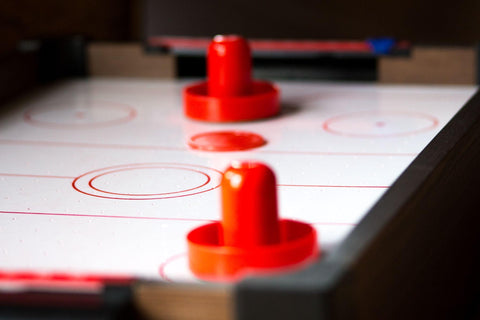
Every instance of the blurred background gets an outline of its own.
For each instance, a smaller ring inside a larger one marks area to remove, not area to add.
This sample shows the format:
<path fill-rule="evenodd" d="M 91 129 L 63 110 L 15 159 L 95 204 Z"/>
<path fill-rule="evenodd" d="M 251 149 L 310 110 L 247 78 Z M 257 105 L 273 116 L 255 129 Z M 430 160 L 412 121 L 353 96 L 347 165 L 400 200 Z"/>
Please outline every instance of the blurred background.
<path fill-rule="evenodd" d="M 377 81 L 385 83 L 419 83 L 476 84 L 478 80 L 478 44 L 480 37 L 480 1 L 473 0 L 457 1 L 428 1 L 408 0 L 398 1 L 310 0 L 206 1 L 184 0 L 68 0 L 1 0 L 0 8 L 0 102 L 38 83 L 46 83 L 67 77 L 136 77 L 159 78 L 202 77 L 205 72 L 205 55 L 201 46 L 195 49 L 169 45 L 162 41 L 181 38 L 208 39 L 216 34 L 229 33 L 241 34 L 252 39 L 336 41 L 356 43 L 373 39 L 386 39 L 394 42 L 387 50 L 360 52 L 338 50 L 301 52 L 301 50 L 280 51 L 273 49 L 254 52 L 255 73 L 257 77 L 267 78 L 348 81 Z"/>

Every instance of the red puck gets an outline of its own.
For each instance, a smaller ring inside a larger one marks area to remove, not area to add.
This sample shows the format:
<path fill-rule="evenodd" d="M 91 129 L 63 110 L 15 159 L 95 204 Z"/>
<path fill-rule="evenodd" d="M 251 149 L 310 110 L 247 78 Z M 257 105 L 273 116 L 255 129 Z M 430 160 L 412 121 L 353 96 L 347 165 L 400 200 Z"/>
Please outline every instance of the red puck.
<path fill-rule="evenodd" d="M 193 149 L 205 151 L 239 151 L 253 149 L 264 145 L 268 142 L 261 136 L 252 132 L 240 131 L 215 131 L 213 132 L 208 132 L 202 133 L 192 136 L 188 142 L 188 145 Z"/>

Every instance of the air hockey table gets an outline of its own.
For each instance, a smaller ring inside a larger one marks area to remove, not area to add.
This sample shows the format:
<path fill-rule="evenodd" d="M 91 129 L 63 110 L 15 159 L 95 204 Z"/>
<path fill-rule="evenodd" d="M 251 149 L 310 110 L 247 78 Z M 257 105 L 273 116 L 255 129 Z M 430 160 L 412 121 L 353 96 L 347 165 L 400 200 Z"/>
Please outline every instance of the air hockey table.
<path fill-rule="evenodd" d="M 372 84 L 298 82 L 280 82 L 282 111 L 279 116 L 260 121 L 218 124 L 191 120 L 183 117 L 181 91 L 188 82 L 164 80 L 83 79 L 67 81 L 29 94 L 3 108 L 0 120 L 0 315 L 6 317 L 75 316 L 110 318 L 139 316 L 158 319 L 350 319 L 464 315 L 472 310 L 472 294 L 478 282 L 478 184 L 480 180 L 480 97 L 473 86 L 392 86 Z M 322 253 L 318 260 L 300 269 L 275 275 L 251 275 L 231 284 L 198 281 L 188 269 L 185 234 L 193 228 L 220 218 L 219 183 L 226 166 L 238 159 L 255 159 L 270 165 L 277 175 L 280 216 L 309 222 L 317 230 Z M 267 144 L 247 150 L 216 152 L 192 149 L 187 142 L 200 133 L 238 129 L 263 136 Z"/>

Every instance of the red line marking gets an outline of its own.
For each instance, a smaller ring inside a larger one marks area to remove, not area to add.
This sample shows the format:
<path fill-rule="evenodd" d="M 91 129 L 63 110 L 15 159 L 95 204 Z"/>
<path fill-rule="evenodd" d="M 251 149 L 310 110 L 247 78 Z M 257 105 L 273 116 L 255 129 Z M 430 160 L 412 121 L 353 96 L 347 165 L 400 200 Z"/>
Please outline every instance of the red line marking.
<path fill-rule="evenodd" d="M 389 188 L 389 186 L 373 186 L 365 185 L 361 186 L 345 185 L 306 185 L 286 184 L 277 184 L 277 186 L 282 187 L 303 187 L 326 188 Z M 45 178 L 49 178 L 70 179 L 75 179 L 78 177 L 60 176 L 38 175 L 22 174 L 18 174 L 0 173 L 0 176 L 9 176 L 22 177 Z M 217 186 L 209 190 L 215 189 L 219 186 Z M 110 191 L 105 193 L 111 193 Z M 104 190 L 100 192 L 105 192 Z M 146 200 L 151 200 L 150 198 Z M 115 194 L 117 193 L 112 193 Z"/>
<path fill-rule="evenodd" d="M 0 211 L 0 214 L 7 214 L 30 215 L 34 215 L 57 216 L 80 217 L 101 218 L 129 219 L 159 220 L 176 221 L 201 222 L 216 222 L 217 220 L 208 219 L 176 218 L 147 217 L 129 216 L 118 216 L 100 215 L 78 214 L 65 214 L 61 213 L 39 212 L 35 212 L 13 211 Z M 320 225 L 340 225 L 353 226 L 357 225 L 356 223 L 338 222 L 314 222 L 309 224 Z"/>
<path fill-rule="evenodd" d="M 363 153 L 357 152 L 359 153 L 351 152 L 325 152 L 317 151 L 319 152 L 311 151 L 286 151 L 266 150 L 258 150 L 257 153 L 272 153 L 281 154 L 304 155 L 313 155 L 336 156 L 403 156 L 414 157 L 418 155 L 418 153 Z"/>
<path fill-rule="evenodd" d="M 155 146 L 147 145 L 143 146 L 133 145 L 107 144 L 78 143 L 74 142 L 37 141 L 19 140 L 0 139 L 0 144 L 19 145 L 34 145 L 38 146 L 61 147 L 88 148 L 126 149 L 149 150 L 185 151 L 188 151 L 188 148 L 175 147 Z M 290 154 L 295 155 L 314 155 L 337 156 L 411 156 L 413 157 L 418 155 L 418 153 L 377 153 L 333 152 L 311 151 L 293 151 L 271 150 L 259 150 L 256 152 L 263 153 Z"/>
<path fill-rule="evenodd" d="M 75 177 L 65 176 L 47 175 L 43 175 L 25 174 L 18 174 L 4 173 L 0 173 L 0 176 L 7 176 L 20 177 L 24 177 L 43 178 L 49 178 L 68 179 L 75 179 Z"/>
<path fill-rule="evenodd" d="M 133 219 L 156 220 L 178 221 L 205 222 L 214 222 L 214 220 L 204 219 L 177 218 L 173 218 L 151 217 L 127 216 L 119 216 L 101 215 L 79 214 L 74 214 L 42 212 L 35 212 L 13 211 L 0 211 L 0 214 L 7 214 L 30 215 L 36 215 L 57 216 L 80 217 L 101 218 L 105 218 L 128 219 Z"/>
<path fill-rule="evenodd" d="M 385 186 L 365 185 L 358 186 L 350 185 L 303 185 L 285 184 L 279 184 L 276 186 L 285 187 L 306 187 L 325 188 L 381 188 L 379 189 L 385 188 L 383 189 L 389 188 L 389 186 Z"/>
<path fill-rule="evenodd" d="M 79 143 L 73 142 L 39 141 L 17 140 L 4 139 L 0 139 L 0 144 L 6 144 L 17 145 L 15 144 L 24 145 L 37 145 L 41 146 L 62 147 L 69 147 L 100 148 L 123 149 L 136 149 L 159 150 L 187 151 L 187 148 L 170 147 L 158 146 L 148 146 L 128 145 L 106 144 Z"/>

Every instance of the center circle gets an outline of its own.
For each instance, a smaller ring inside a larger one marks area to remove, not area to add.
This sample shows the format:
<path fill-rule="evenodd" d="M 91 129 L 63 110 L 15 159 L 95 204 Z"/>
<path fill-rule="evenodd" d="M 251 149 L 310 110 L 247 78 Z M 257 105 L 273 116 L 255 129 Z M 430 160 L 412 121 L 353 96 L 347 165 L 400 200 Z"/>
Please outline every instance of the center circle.
<path fill-rule="evenodd" d="M 163 166 L 154 167 L 126 168 L 114 170 L 96 175 L 89 182 L 89 186 L 96 191 L 114 195 L 135 196 L 159 196 L 180 193 L 190 191 L 205 186 L 210 181 L 210 177 L 206 174 L 200 171 L 194 169 Z M 132 192 L 114 192 L 115 188 L 132 190 Z M 185 176 L 185 172 L 192 172 L 193 174 L 188 174 L 188 180 Z M 124 181 L 133 181 L 127 185 L 123 184 Z M 149 191 L 147 190 L 154 190 L 157 192 Z"/>

